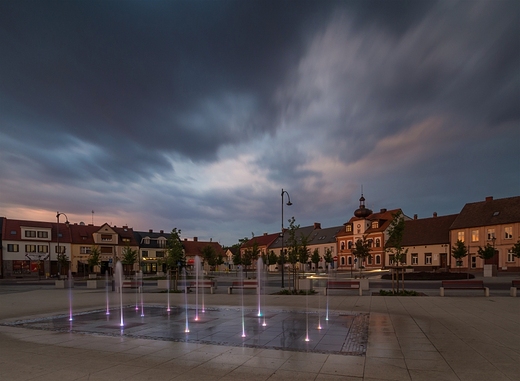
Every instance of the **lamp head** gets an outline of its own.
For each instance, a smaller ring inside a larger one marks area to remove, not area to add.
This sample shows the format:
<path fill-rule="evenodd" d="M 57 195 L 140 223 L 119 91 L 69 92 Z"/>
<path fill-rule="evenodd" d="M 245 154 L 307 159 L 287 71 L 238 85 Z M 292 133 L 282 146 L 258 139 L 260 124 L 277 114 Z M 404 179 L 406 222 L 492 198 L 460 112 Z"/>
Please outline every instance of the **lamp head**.
<path fill-rule="evenodd" d="M 293 205 L 292 204 L 292 202 L 288 201 L 286 205 L 289 206 Z"/>

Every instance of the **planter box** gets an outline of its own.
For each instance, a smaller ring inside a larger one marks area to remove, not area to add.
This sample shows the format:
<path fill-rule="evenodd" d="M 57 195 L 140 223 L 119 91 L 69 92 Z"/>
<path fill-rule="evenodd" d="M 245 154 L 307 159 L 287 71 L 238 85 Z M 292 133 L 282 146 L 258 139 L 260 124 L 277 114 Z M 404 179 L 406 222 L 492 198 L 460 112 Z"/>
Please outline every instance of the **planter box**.
<path fill-rule="evenodd" d="M 68 288 L 73 288 L 74 286 L 74 280 L 68 281 L 70 280 L 65 279 L 63 280 L 55 280 L 55 288 L 59 288 L 63 289 Z"/>
<path fill-rule="evenodd" d="M 486 264 L 484 266 L 484 272 L 483 276 L 486 277 L 492 277 L 497 275 L 497 267 L 496 265 Z"/>
<path fill-rule="evenodd" d="M 300 279 L 298 280 L 299 290 L 312 290 L 313 288 L 312 279 L 308 278 L 304 279 Z"/>
<path fill-rule="evenodd" d="M 169 288 L 171 291 L 173 288 L 173 284 L 174 280 L 169 280 L 171 281 L 165 280 L 158 280 L 157 283 L 157 287 L 161 289 L 168 289 L 168 282 L 170 283 Z"/>
<path fill-rule="evenodd" d="M 87 288 L 90 289 L 105 288 L 106 286 L 106 281 L 104 280 L 87 280 Z"/>

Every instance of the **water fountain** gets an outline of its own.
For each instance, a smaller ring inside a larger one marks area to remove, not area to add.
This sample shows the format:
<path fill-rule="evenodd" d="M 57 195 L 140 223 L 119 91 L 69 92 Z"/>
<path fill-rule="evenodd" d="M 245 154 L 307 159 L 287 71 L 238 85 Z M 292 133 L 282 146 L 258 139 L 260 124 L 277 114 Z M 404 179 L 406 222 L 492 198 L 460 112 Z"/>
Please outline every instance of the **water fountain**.
<path fill-rule="evenodd" d="M 120 300 L 120 327 L 124 327 L 124 322 L 123 301 L 123 270 L 121 261 L 117 261 L 116 266 L 115 275 L 119 294 Z"/>
<path fill-rule="evenodd" d="M 187 295 L 188 291 L 186 275 L 186 269 L 184 268 L 181 270 L 183 271 L 184 285 L 184 292 L 185 312 L 185 328 L 184 332 L 187 333 L 191 332 L 190 331 L 189 328 L 188 309 L 188 304 Z"/>
<path fill-rule="evenodd" d="M 109 282 L 108 271 L 106 271 L 105 276 L 105 282 L 106 300 L 106 315 L 110 315 L 110 311 L 109 294 L 109 286 L 110 286 Z"/>
<path fill-rule="evenodd" d="M 139 271 L 138 274 L 139 274 L 139 278 L 138 287 L 140 295 L 141 314 L 141 317 L 144 317 L 144 308 L 143 291 L 144 286 L 143 275 L 142 271 Z"/>
<path fill-rule="evenodd" d="M 72 295 L 73 281 L 72 273 L 70 269 L 69 268 L 68 275 L 68 279 L 69 299 L 69 321 L 72 321 L 73 319 Z"/>
<path fill-rule="evenodd" d="M 195 273 L 196 279 L 195 277 L 196 283 L 195 281 L 196 296 L 195 307 L 196 305 L 195 317 L 195 321 L 199 320 L 198 308 L 199 308 L 198 298 L 199 290 L 199 273 L 201 264 L 199 255 L 195 256 L 194 264 L 195 268 Z"/>
<path fill-rule="evenodd" d="M 242 333 L 241 337 L 244 338 L 246 337 L 245 329 L 245 325 L 244 306 L 244 287 L 242 287 L 241 290 L 241 311 L 242 317 L 241 315 L 242 321 Z M 244 282 L 243 284 L 244 281 L 243 276 L 242 266 L 239 266 L 240 277 L 240 281 L 243 286 Z"/>
<path fill-rule="evenodd" d="M 257 316 L 260 317 L 262 316 L 261 304 L 262 286 L 261 279 L 262 279 L 261 275 L 263 270 L 263 260 L 260 256 L 257 261 L 257 281 L 258 289 L 257 296 L 258 312 Z"/>
<path fill-rule="evenodd" d="M 171 274 L 170 270 L 168 270 L 167 275 L 167 312 L 169 312 L 171 311 L 170 298 L 170 293 L 171 283 L 170 285 L 171 279 Z"/>

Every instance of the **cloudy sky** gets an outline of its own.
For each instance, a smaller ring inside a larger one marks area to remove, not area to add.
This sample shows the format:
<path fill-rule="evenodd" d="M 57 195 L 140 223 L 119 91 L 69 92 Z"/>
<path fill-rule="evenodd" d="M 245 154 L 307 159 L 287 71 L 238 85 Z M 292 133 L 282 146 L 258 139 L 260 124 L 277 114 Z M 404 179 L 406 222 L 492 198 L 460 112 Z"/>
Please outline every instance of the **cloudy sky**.
<path fill-rule="evenodd" d="M 516 1 L 197 1 L 0 1 L 0 217 L 55 221 L 56 211 L 65 212 L 71 222 L 127 224 L 137 230 L 181 228 L 183 237 L 233 244 L 243 237 L 281 230 L 281 189 L 288 190 L 293 206 L 284 208 L 284 220 L 293 215 L 302 227 L 320 221 L 325 228 L 345 223 L 359 204 L 361 186 L 369 208 L 402 208 L 407 216 L 458 213 L 466 202 L 520 195 L 520 3 Z"/>

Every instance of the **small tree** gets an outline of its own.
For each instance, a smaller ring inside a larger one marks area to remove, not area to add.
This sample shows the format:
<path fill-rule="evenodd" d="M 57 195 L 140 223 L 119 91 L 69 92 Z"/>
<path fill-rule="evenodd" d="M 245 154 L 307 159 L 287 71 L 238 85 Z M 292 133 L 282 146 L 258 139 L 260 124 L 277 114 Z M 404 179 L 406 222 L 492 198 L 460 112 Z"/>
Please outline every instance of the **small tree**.
<path fill-rule="evenodd" d="M 295 289 L 296 287 L 296 265 L 299 261 L 300 257 L 300 245 L 296 236 L 296 232 L 300 226 L 295 224 L 295 218 L 293 217 L 287 221 L 289 221 L 288 238 L 287 242 L 288 250 L 288 262 L 292 265 L 293 279 L 293 283 Z"/>
<path fill-rule="evenodd" d="M 327 265 L 330 265 L 333 261 L 332 250 L 329 248 L 327 248 L 325 252 L 324 259 Z M 327 266 L 328 269 L 329 266 Z"/>
<path fill-rule="evenodd" d="M 317 248 L 315 248 L 311 256 L 311 262 L 315 264 L 316 273 L 318 273 L 318 269 L 319 263 L 321 259 L 320 255 L 319 254 L 319 249 Z"/>
<path fill-rule="evenodd" d="M 477 252 L 477 254 L 481 259 L 488 260 L 494 257 L 496 253 L 495 248 L 491 245 L 488 242 L 484 248 L 483 248 L 479 246 L 479 248 Z"/>
<path fill-rule="evenodd" d="M 164 263 L 166 266 L 169 276 L 173 270 L 175 274 L 174 290 L 177 291 L 177 286 L 181 269 L 186 266 L 186 262 L 185 253 L 180 236 L 182 230 L 175 228 L 173 228 L 168 239 L 166 243 L 166 256 L 164 259 Z"/>
<path fill-rule="evenodd" d="M 269 261 L 268 264 L 271 265 L 276 264 L 278 260 L 278 257 L 273 250 L 271 250 L 268 257 Z"/>
<path fill-rule="evenodd" d="M 460 266 L 462 262 L 462 259 L 468 255 L 468 251 L 463 241 L 459 240 L 457 240 L 455 244 L 452 248 L 452 254 L 451 254 L 456 260 L 456 264 L 458 268 L 459 266 L 459 273 L 460 271 Z M 469 265 L 468 263 L 468 267 L 469 269 Z"/>
<path fill-rule="evenodd" d="M 253 243 L 252 247 L 245 250 L 242 256 L 241 260 L 245 270 L 245 275 L 247 279 L 247 272 L 248 268 L 252 265 L 253 261 L 258 259 L 260 251 L 258 245 L 258 244 L 255 239 Z"/>
<path fill-rule="evenodd" d="M 90 273 L 94 273 L 94 268 L 95 266 L 99 266 L 101 262 L 100 253 L 101 255 L 100 250 L 98 246 L 92 246 L 90 254 L 88 258 L 88 264 Z"/>
<path fill-rule="evenodd" d="M 518 240 L 517 243 L 514 244 L 510 250 L 515 257 L 520 258 L 520 240 Z"/>
<path fill-rule="evenodd" d="M 355 246 L 352 251 L 353 255 L 357 258 L 360 272 L 360 277 L 362 276 L 361 275 L 363 264 L 366 259 L 367 258 L 371 257 L 370 250 L 370 243 L 366 238 L 366 236 L 363 236 L 362 239 L 358 239 L 355 243 Z"/>
<path fill-rule="evenodd" d="M 206 245 L 202 250 L 202 256 L 209 266 L 214 269 L 217 266 L 223 263 L 222 255 L 218 253 L 212 245 Z"/>
<path fill-rule="evenodd" d="M 69 259 L 65 253 L 66 252 L 66 248 L 62 246 L 58 247 L 60 248 L 61 252 L 57 254 L 57 260 L 59 269 L 58 270 L 58 279 L 61 279 L 60 276 L 65 274 L 61 273 L 68 267 Z"/>
<path fill-rule="evenodd" d="M 131 270 L 134 264 L 137 260 L 138 252 L 136 249 L 131 248 L 129 243 L 127 242 L 125 246 L 122 251 L 122 261 L 121 259 L 122 264 L 126 267 L 126 272 L 131 272 Z"/>
<path fill-rule="evenodd" d="M 397 264 L 397 292 L 399 292 L 399 264 L 402 263 L 407 254 L 408 249 L 403 248 L 402 244 L 403 236 L 404 236 L 405 222 L 403 212 L 399 211 L 393 214 L 393 219 L 389 227 L 388 232 L 389 236 L 387 241 L 385 245 L 385 251 L 394 257 Z M 403 273 L 403 291 L 404 289 L 404 271 Z M 394 283 L 394 279 L 392 276 L 392 288 Z"/>

